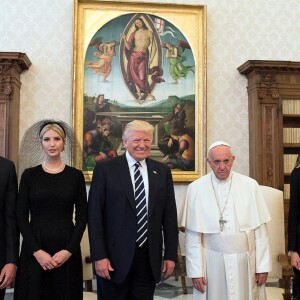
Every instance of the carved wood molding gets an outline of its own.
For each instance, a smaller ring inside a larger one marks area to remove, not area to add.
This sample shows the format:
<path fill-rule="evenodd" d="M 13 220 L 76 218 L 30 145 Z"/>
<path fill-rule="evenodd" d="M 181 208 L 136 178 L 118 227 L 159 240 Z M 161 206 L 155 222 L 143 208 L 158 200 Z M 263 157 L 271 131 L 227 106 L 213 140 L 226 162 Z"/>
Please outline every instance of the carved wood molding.
<path fill-rule="evenodd" d="M 7 82 L 10 82 L 10 74 L 11 68 L 8 66 L 0 66 L 0 70 L 1 84 L 1 93 L 7 95 L 11 94 L 12 90 L 12 86 Z"/>
<path fill-rule="evenodd" d="M 266 181 L 269 185 L 273 185 L 274 169 L 273 152 L 274 146 L 273 141 L 274 131 L 273 133 L 274 128 L 273 124 L 274 120 L 273 109 L 275 109 L 271 106 L 266 106 L 264 110 L 265 116 L 265 154 L 264 152 L 265 157 L 266 165 L 265 163 L 266 170 L 265 175 L 266 173 Z"/>
<path fill-rule="evenodd" d="M 0 52 L 0 96 L 7 96 L 13 93 L 14 85 L 17 85 L 18 88 L 20 88 L 21 84 L 19 80 L 19 76 L 22 72 L 30 67 L 31 63 L 29 59 L 25 53 L 15 52 Z"/>
<path fill-rule="evenodd" d="M 273 72 L 278 73 L 299 73 L 300 71 L 300 62 L 287 61 L 283 61 L 261 60 L 249 60 L 244 63 L 244 64 L 239 67 L 238 66 L 238 71 L 242 74 L 246 76 L 248 79 L 252 74 L 253 72 L 258 73 L 264 73 L 268 72 L 269 73 Z"/>
<path fill-rule="evenodd" d="M 249 140 L 250 176 L 256 179 L 261 185 L 265 185 L 284 190 L 285 185 L 289 183 L 289 174 L 284 172 L 284 155 L 297 152 L 299 148 L 297 138 L 292 144 L 284 143 L 284 128 L 299 128 L 300 116 L 299 111 L 293 112 L 286 116 L 283 112 L 283 105 L 287 103 L 285 99 L 292 102 L 300 99 L 300 62 L 282 61 L 275 61 L 249 60 L 239 67 L 238 71 L 247 77 L 248 81 L 247 89 L 248 93 L 249 121 Z M 289 205 L 289 200 L 287 197 L 284 202 L 285 224 L 285 228 L 287 228 L 288 209 Z M 289 294 L 287 299 L 291 299 Z"/>
<path fill-rule="evenodd" d="M 277 82 L 275 79 L 273 74 L 269 73 L 262 73 L 261 76 L 260 88 L 258 92 L 258 95 L 260 99 L 260 103 L 263 104 L 270 104 L 272 103 L 277 104 L 280 96 L 280 93 L 277 87 Z"/>
<path fill-rule="evenodd" d="M 250 175 L 257 180 L 260 184 L 267 185 L 277 188 L 283 189 L 283 172 L 282 168 L 283 164 L 282 127 L 282 99 L 286 99 L 293 98 L 300 90 L 300 62 L 249 60 L 239 67 L 238 71 L 247 77 L 248 83 L 249 126 L 250 158 Z"/>
<path fill-rule="evenodd" d="M 21 86 L 20 75 L 23 71 L 29 69 L 31 62 L 25 53 L 17 52 L 0 52 L 0 155 L 8 158 L 12 160 L 17 164 L 19 141 L 19 119 L 20 97 L 20 90 Z"/>

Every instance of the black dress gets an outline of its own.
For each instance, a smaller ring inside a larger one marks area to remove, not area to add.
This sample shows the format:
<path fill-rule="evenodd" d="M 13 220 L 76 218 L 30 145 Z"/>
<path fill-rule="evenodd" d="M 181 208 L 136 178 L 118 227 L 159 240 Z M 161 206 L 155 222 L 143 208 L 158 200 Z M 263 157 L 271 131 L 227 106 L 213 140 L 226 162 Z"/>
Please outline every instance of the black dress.
<path fill-rule="evenodd" d="M 18 266 L 16 279 L 14 300 L 83 300 L 83 293 L 82 262 L 80 247 L 80 242 L 86 226 L 87 218 L 87 204 L 85 184 L 84 178 L 82 172 L 74 168 L 66 166 L 62 172 L 55 174 L 51 174 L 44 171 L 41 165 L 25 170 L 21 179 L 19 195 L 17 203 L 17 219 L 19 228 L 23 237 L 22 249 Z M 43 250 L 52 255 L 61 250 L 67 250 L 72 253 L 68 261 L 59 268 L 45 271 L 39 264 L 32 254 L 39 249 Z M 75 207 L 75 226 L 73 222 L 74 205 Z"/>

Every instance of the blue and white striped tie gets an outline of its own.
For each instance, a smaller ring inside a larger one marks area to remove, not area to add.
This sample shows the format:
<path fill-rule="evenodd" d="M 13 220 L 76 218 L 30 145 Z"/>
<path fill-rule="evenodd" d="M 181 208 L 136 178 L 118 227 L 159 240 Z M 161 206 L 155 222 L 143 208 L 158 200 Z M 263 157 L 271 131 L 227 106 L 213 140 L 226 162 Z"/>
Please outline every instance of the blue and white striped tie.
<path fill-rule="evenodd" d="M 139 169 L 141 163 L 137 162 L 134 164 L 135 168 L 134 172 L 135 192 L 135 201 L 136 205 L 137 221 L 137 237 L 136 242 L 139 247 L 143 246 L 147 239 L 147 207 L 145 189 L 143 178 Z"/>

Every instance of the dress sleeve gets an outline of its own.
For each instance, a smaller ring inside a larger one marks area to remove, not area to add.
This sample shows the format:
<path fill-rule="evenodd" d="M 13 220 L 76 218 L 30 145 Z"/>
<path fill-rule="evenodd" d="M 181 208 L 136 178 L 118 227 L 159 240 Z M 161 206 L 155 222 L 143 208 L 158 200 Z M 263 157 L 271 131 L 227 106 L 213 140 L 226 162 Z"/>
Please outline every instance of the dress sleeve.
<path fill-rule="evenodd" d="M 86 227 L 87 221 L 87 199 L 85 183 L 83 175 L 81 171 L 78 177 L 78 181 L 77 188 L 78 186 L 77 195 L 75 201 L 75 227 L 73 231 L 72 236 L 66 248 L 69 252 L 74 253 L 79 246 L 84 232 Z"/>
<path fill-rule="evenodd" d="M 30 196 L 29 198 L 30 192 L 30 170 L 25 170 L 21 178 L 18 198 L 16 211 L 18 227 L 23 237 L 23 243 L 25 243 L 26 248 L 28 252 L 32 254 L 36 251 L 41 249 L 41 247 L 34 235 L 29 222 L 30 204 Z"/>

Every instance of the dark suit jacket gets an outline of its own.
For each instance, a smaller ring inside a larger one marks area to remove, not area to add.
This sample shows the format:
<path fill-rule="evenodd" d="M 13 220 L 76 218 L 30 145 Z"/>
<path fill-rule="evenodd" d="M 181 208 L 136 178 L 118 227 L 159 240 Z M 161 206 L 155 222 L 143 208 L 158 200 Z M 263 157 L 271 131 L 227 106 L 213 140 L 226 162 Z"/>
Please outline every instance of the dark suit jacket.
<path fill-rule="evenodd" d="M 297 168 L 292 171 L 290 178 L 290 203 L 289 207 L 288 226 L 288 250 L 300 253 L 300 168 Z"/>
<path fill-rule="evenodd" d="M 7 159 L 0 157 L 0 269 L 2 269 L 4 265 L 8 263 L 12 263 L 16 264 L 17 262 L 19 250 L 19 233 L 17 229 L 15 212 L 17 195 L 17 179 L 15 167 L 13 163 Z"/>
<path fill-rule="evenodd" d="M 111 274 L 112 281 L 118 283 L 123 281 L 126 277 L 131 266 L 136 246 L 136 231 L 137 231 L 134 193 L 127 161 L 125 154 L 124 155 L 111 159 L 106 160 L 96 165 L 89 194 L 88 209 L 88 223 L 91 252 L 92 261 L 97 261 L 105 258 L 109 259 L 114 270 Z M 161 273 L 163 244 L 164 242 L 164 260 L 177 261 L 177 243 L 178 239 L 177 220 L 177 215 L 173 183 L 170 169 L 158 162 L 148 158 L 146 160 L 148 173 L 149 183 L 148 216 L 148 242 L 150 261 L 153 275 L 157 283 L 161 278 Z"/>

